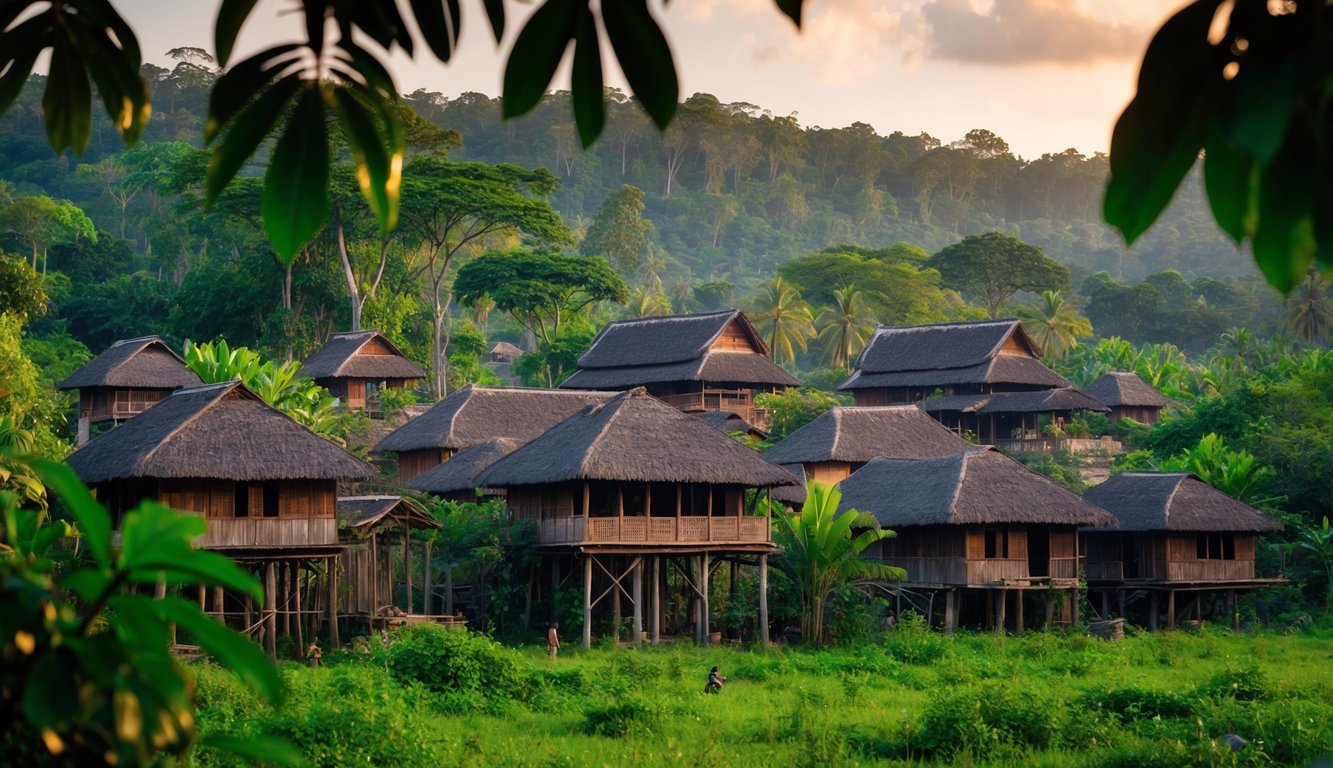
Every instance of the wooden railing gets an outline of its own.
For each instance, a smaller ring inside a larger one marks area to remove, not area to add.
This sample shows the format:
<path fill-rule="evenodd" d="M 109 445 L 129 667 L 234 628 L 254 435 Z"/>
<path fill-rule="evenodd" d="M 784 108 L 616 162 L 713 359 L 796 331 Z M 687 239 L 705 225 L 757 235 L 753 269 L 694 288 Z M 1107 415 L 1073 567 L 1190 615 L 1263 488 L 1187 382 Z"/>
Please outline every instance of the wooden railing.
<path fill-rule="evenodd" d="M 763 517 L 604 517 L 585 518 L 577 516 L 538 521 L 538 542 L 543 544 L 621 543 L 634 544 L 714 543 L 760 543 L 769 541 L 769 520 Z"/>
<path fill-rule="evenodd" d="M 1255 563 L 1250 560 L 1198 560 L 1196 561 L 1176 561 L 1167 563 L 1167 581 L 1175 581 L 1247 580 L 1255 578 Z"/>
<path fill-rule="evenodd" d="M 286 546 L 321 546 L 337 544 L 337 526 L 335 518 L 278 518 L 249 517 L 232 519 L 222 518 L 208 518 L 208 532 L 197 540 L 196 547 L 208 549 L 281 547 Z"/>
<path fill-rule="evenodd" d="M 131 418 L 138 415 L 159 402 L 161 400 L 154 400 L 150 402 L 141 401 L 123 402 L 115 402 L 112 407 L 111 417 L 116 420 L 123 420 Z"/>
<path fill-rule="evenodd" d="M 981 584 L 1009 579 L 1023 579 L 1029 577 L 1029 567 L 1027 559 L 988 559 L 984 560 L 967 560 L 967 584 Z"/>
<path fill-rule="evenodd" d="M 660 400 L 673 407 L 685 411 L 730 411 L 751 424 L 762 428 L 771 413 L 770 409 L 758 408 L 754 406 L 752 393 L 747 391 L 731 390 L 705 390 L 698 392 L 664 395 L 659 396 Z"/>
<path fill-rule="evenodd" d="M 914 584 L 965 584 L 966 572 L 965 559 L 960 557 L 891 557 L 881 560 L 885 564 L 903 568 L 907 573 L 906 583 Z"/>
<path fill-rule="evenodd" d="M 1120 582 L 1124 580 L 1122 561 L 1088 561 L 1085 567 L 1087 580 L 1091 582 Z"/>
<path fill-rule="evenodd" d="M 1051 557 L 1049 561 L 1050 565 L 1050 577 L 1058 579 L 1074 579 L 1078 577 L 1078 564 L 1079 558 L 1075 557 Z"/>
<path fill-rule="evenodd" d="M 1051 453 L 1057 450 L 1063 450 L 1076 455 L 1080 455 L 1104 452 L 1117 453 L 1123 451 L 1123 445 L 1108 436 L 1097 438 L 1048 438 L 1044 437 L 995 439 L 995 446 L 1007 452 L 1038 453 Z"/>

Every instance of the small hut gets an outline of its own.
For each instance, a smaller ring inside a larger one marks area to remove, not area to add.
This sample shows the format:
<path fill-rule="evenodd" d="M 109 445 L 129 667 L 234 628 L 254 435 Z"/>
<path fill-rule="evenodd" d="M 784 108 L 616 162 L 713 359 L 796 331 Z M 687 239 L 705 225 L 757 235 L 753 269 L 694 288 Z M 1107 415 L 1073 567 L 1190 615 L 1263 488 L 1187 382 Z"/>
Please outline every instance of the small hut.
<path fill-rule="evenodd" d="M 507 387 L 485 387 L 469 385 L 449 395 L 422 414 L 410 420 L 379 441 L 372 450 L 378 454 L 394 453 L 398 457 L 398 481 L 406 482 L 439 465 L 464 448 L 499 437 L 525 442 L 532 439 L 589 404 L 609 399 L 615 393 Z"/>
<path fill-rule="evenodd" d="M 943 624 L 948 632 L 960 621 L 1022 631 L 1025 624 L 1025 603 L 1044 603 L 1048 625 L 1060 617 L 1078 623 L 1079 527 L 1111 524 L 1111 516 L 1062 487 L 990 447 L 975 447 L 965 452 L 941 458 L 910 460 L 876 458 L 841 482 L 842 507 L 869 513 L 898 536 L 876 543 L 865 555 L 907 569 L 907 579 L 901 586 L 910 592 L 930 596 L 927 611 L 934 619 L 935 595 L 944 593 Z"/>
<path fill-rule="evenodd" d="M 1109 418 L 1113 421 L 1126 418 L 1145 424 L 1154 424 L 1158 422 L 1163 408 L 1173 402 L 1133 372 L 1108 372 L 1084 389 L 1085 393 L 1105 405 L 1109 410 Z"/>
<path fill-rule="evenodd" d="M 798 475 L 809 480 L 826 484 L 838 483 L 876 457 L 918 459 L 951 456 L 975 447 L 938 423 L 916 405 L 868 407 L 834 407 L 795 431 L 765 451 L 764 457 L 791 470 L 802 467 Z M 774 498 L 797 505 L 805 500 L 804 487 L 783 490 Z"/>
<path fill-rule="evenodd" d="M 1051 424 L 1062 426 L 1074 416 L 1091 412 L 1107 413 L 1109 408 L 1073 386 L 1026 392 L 1008 392 L 981 394 L 945 395 L 928 399 L 921 406 L 950 430 L 971 431 L 980 442 L 1020 450 L 1026 448 L 1022 441 L 1042 439 L 1042 416 Z"/>
<path fill-rule="evenodd" d="M 426 376 L 426 370 L 408 358 L 384 335 L 374 330 L 333 333 L 325 344 L 302 364 L 299 374 L 314 380 L 344 402 L 348 410 L 365 412 L 374 419 L 383 416 L 380 393 L 386 389 L 413 387 Z"/>
<path fill-rule="evenodd" d="M 625 390 L 641 387 L 670 405 L 686 412 L 729 411 L 762 429 L 766 427 L 767 412 L 754 406 L 753 395 L 800 385 L 798 380 L 769 359 L 769 349 L 743 312 L 734 308 L 715 312 L 617 321 L 604 327 L 578 362 L 580 370 L 559 386 L 569 389 Z"/>
<path fill-rule="evenodd" d="M 499 341 L 490 348 L 489 355 L 489 362 L 494 363 L 511 363 L 524 354 L 522 349 L 511 343 L 506 341 Z"/>
<path fill-rule="evenodd" d="M 77 445 L 85 445 L 90 439 L 92 425 L 105 422 L 119 423 L 134 417 L 178 389 L 203 384 L 202 380 L 188 368 L 184 360 L 156 335 L 117 341 L 101 354 L 78 369 L 58 385 L 61 390 L 79 390 Z"/>
<path fill-rule="evenodd" d="M 693 630 L 696 642 L 707 643 L 710 635 L 709 578 L 721 562 L 732 562 L 732 586 L 741 563 L 759 567 L 759 639 L 767 640 L 766 557 L 774 551 L 768 518 L 745 512 L 746 490 L 795 484 L 791 475 L 717 430 L 637 389 L 583 409 L 491 466 L 475 480 L 480 486 L 506 489 L 507 503 L 515 518 L 536 523 L 538 545 L 551 561 L 554 584 L 561 574 L 582 571 L 585 648 L 591 641 L 592 609 L 606 597 L 611 602 L 613 631 L 619 634 L 622 597 L 628 598 L 633 610 L 633 640 L 639 643 L 646 613 L 650 617 L 652 642 L 659 640 L 663 627 Z M 689 592 L 687 611 L 668 612 L 664 596 L 668 569 L 674 569 Z"/>
<path fill-rule="evenodd" d="M 180 389 L 119 428 L 106 433 L 70 455 L 68 464 L 110 510 L 117 528 L 120 516 L 144 499 L 152 499 L 179 510 L 205 516 L 210 527 L 195 545 L 227 554 L 244 567 L 262 574 L 267 599 L 261 610 L 246 599 L 215 592 L 209 612 L 244 629 L 264 625 L 264 642 L 273 654 L 280 620 L 283 634 L 294 634 L 300 640 L 307 623 L 312 634 L 324 616 L 334 616 L 332 568 L 339 552 L 335 506 L 337 483 L 369 478 L 372 468 L 344 449 L 320 437 L 272 407 L 238 381 L 224 383 Z M 302 578 L 303 572 L 319 573 L 328 591 L 311 587 L 315 580 Z"/>
<path fill-rule="evenodd" d="M 1165 596 L 1165 619 L 1168 630 L 1177 626 L 1177 593 L 1193 598 L 1182 614 L 1202 619 L 1206 608 L 1216 607 L 1217 600 L 1206 606 L 1206 597 L 1224 595 L 1226 614 L 1234 624 L 1236 596 L 1240 592 L 1284 582 L 1283 579 L 1257 578 L 1255 566 L 1256 536 L 1283 528 L 1277 521 L 1216 490 L 1190 473 L 1123 472 L 1086 491 L 1083 498 L 1114 516 L 1113 525 L 1085 532 L 1087 578 L 1090 591 L 1101 593 L 1103 614 L 1109 613 L 1111 599 L 1115 598 L 1121 618 L 1127 610 L 1138 610 L 1132 599 L 1146 593 L 1148 626 L 1158 627 L 1160 598 Z"/>
<path fill-rule="evenodd" d="M 338 497 L 337 502 L 340 541 L 345 545 L 339 556 L 339 563 L 344 579 L 349 586 L 345 603 L 339 606 L 339 616 L 356 621 L 366 621 L 371 628 L 445 619 L 434 610 L 430 542 L 422 542 L 421 610 L 417 612 L 414 589 L 411 530 L 436 530 L 442 525 L 412 499 L 390 495 Z M 398 568 L 394 564 L 393 551 L 399 549 Z"/>
<path fill-rule="evenodd" d="M 498 460 L 511 453 L 522 444 L 513 438 L 495 438 L 462 449 L 449 460 L 407 482 L 407 487 L 454 501 L 477 501 L 479 497 L 492 497 L 500 494 L 497 490 L 478 487 L 477 477 Z"/>
<path fill-rule="evenodd" d="M 751 424 L 732 411 L 706 411 L 691 413 L 705 423 L 729 435 L 739 433 L 757 442 L 767 439 L 768 433 Z"/>

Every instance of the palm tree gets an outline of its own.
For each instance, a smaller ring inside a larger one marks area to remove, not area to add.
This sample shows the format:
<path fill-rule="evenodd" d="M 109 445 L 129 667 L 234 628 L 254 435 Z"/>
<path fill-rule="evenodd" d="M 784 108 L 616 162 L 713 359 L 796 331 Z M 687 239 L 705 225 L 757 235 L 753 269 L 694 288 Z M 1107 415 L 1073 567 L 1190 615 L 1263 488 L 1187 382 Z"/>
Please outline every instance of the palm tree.
<path fill-rule="evenodd" d="M 766 338 L 771 354 L 776 362 L 794 364 L 797 347 L 803 353 L 807 348 L 807 339 L 814 336 L 813 315 L 810 306 L 801 297 L 798 290 L 779 277 L 766 284 L 750 315 L 761 335 Z"/>
<path fill-rule="evenodd" d="M 860 555 L 872 544 L 896 534 L 881 527 L 872 515 L 851 509 L 837 515 L 841 494 L 837 487 L 813 482 L 807 486 L 807 497 L 800 514 L 789 512 L 779 504 L 769 510 L 774 518 L 774 541 L 782 546 L 783 553 L 776 563 L 795 585 L 801 604 L 801 633 L 803 642 L 820 643 L 824 638 L 824 611 L 829 596 L 840 586 L 863 580 L 901 580 L 907 576 L 903 569 L 863 559 Z"/>
<path fill-rule="evenodd" d="M 818 339 L 822 344 L 824 360 L 835 368 L 846 368 L 861 349 L 877 324 L 875 313 L 867 305 L 861 291 L 848 286 L 840 290 L 833 290 L 834 305 L 821 309 L 818 318 Z"/>
<path fill-rule="evenodd" d="M 627 306 L 628 310 L 627 316 L 631 318 L 640 318 L 669 315 L 672 310 L 671 302 L 667 296 L 659 292 L 654 292 L 642 287 L 633 289 Z"/>
<path fill-rule="evenodd" d="M 1330 282 L 1316 271 L 1311 270 L 1286 301 L 1286 309 L 1282 322 L 1283 329 L 1297 338 L 1310 343 L 1318 342 L 1328 338 L 1329 332 L 1333 325 L 1333 298 L 1330 294 Z"/>
<path fill-rule="evenodd" d="M 1041 300 L 1036 307 L 1022 307 L 1020 312 L 1025 328 L 1039 346 L 1039 352 L 1044 356 L 1060 357 L 1077 345 L 1077 338 L 1090 336 L 1092 332 L 1091 322 L 1085 317 L 1057 291 L 1046 290 L 1041 292 Z"/>

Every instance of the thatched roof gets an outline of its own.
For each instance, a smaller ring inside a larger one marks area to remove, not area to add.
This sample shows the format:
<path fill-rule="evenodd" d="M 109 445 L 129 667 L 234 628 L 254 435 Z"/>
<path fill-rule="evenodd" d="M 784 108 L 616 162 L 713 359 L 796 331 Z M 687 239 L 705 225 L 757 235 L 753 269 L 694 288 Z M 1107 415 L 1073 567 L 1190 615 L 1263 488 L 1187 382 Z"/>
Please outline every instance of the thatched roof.
<path fill-rule="evenodd" d="M 1084 499 L 1110 513 L 1118 521 L 1107 530 L 1134 531 L 1234 532 L 1259 532 L 1281 530 L 1281 524 L 1241 502 L 1214 489 L 1192 474 L 1182 473 L 1123 472 L 1084 492 Z"/>
<path fill-rule="evenodd" d="M 782 468 L 791 473 L 798 482 L 795 486 L 773 488 L 770 493 L 772 500 L 786 504 L 794 508 L 801 507 L 807 498 L 806 484 L 808 479 L 804 464 L 795 463 L 793 464 L 781 464 Z"/>
<path fill-rule="evenodd" d="M 789 473 L 765 460 L 757 453 L 706 424 L 659 401 L 639 388 L 621 394 L 608 401 L 587 407 L 494 464 L 477 478 L 478 485 L 494 488 L 588 480 L 706 483 L 762 487 L 793 485 L 796 481 Z"/>
<path fill-rule="evenodd" d="M 449 395 L 421 415 L 412 419 L 379 441 L 374 447 L 374 452 L 400 452 L 440 448 L 458 450 L 498 437 L 508 437 L 525 443 L 589 404 L 613 397 L 615 393 L 508 387 L 483 387 L 470 385 Z"/>
<path fill-rule="evenodd" d="M 199 385 L 203 383 L 179 355 L 157 336 L 146 336 L 137 338 L 117 341 L 102 353 L 76 370 L 59 384 L 60 389 L 76 389 L 88 387 L 111 387 L 157 389 L 174 389 Z"/>
<path fill-rule="evenodd" d="M 830 461 L 865 462 L 877 457 L 904 458 L 933 458 L 957 454 L 974 446 L 943 426 L 915 405 L 865 407 L 834 407 L 789 435 L 766 451 L 765 458 L 779 464 L 789 464 Z"/>
<path fill-rule="evenodd" d="M 867 343 L 858 360 L 856 370 L 838 389 L 847 390 L 884 387 L 923 387 L 965 384 L 1000 383 L 1062 387 L 1070 386 L 1069 382 L 1037 360 L 1037 348 L 1017 319 L 878 328 Z M 1028 354 L 1001 354 L 1001 349 L 1012 337 Z"/>
<path fill-rule="evenodd" d="M 425 370 L 405 356 L 387 337 L 375 330 L 366 330 L 355 332 L 333 333 L 324 345 L 303 363 L 299 375 L 316 379 L 339 378 L 389 379 L 420 379 L 426 376 Z M 390 354 L 369 354 L 362 351 L 371 341 L 377 341 L 392 352 Z"/>
<path fill-rule="evenodd" d="M 502 360 L 511 362 L 524 354 L 523 350 L 511 343 L 506 341 L 499 341 L 490 348 L 489 355 L 492 360 Z"/>
<path fill-rule="evenodd" d="M 368 529 L 387 517 L 405 520 L 411 529 L 425 529 L 440 528 L 441 524 L 411 499 L 393 495 L 373 495 L 371 496 L 338 497 L 336 504 L 336 511 L 339 521 L 349 529 L 358 530 Z"/>
<path fill-rule="evenodd" d="M 469 491 L 477 488 L 476 479 L 479 474 L 500 459 L 517 449 L 523 443 L 510 438 L 495 438 L 488 441 L 467 447 L 452 456 L 449 460 L 414 478 L 407 483 L 408 487 L 419 490 L 439 494 Z"/>
<path fill-rule="evenodd" d="M 696 418 L 725 433 L 743 432 L 764 439 L 767 433 L 751 424 L 732 411 L 706 411 L 690 413 Z"/>
<path fill-rule="evenodd" d="M 1133 372 L 1108 372 L 1099 378 L 1082 391 L 1109 407 L 1123 406 L 1138 407 L 1164 407 L 1173 402 Z"/>
<path fill-rule="evenodd" d="M 204 478 L 243 481 L 292 479 L 359 480 L 373 475 L 371 467 L 339 446 L 319 436 L 272 407 L 238 381 L 180 389 L 125 424 L 102 435 L 69 456 L 68 464 L 86 484 L 131 478 Z"/>
<path fill-rule="evenodd" d="M 883 526 L 893 529 L 932 525 L 1043 524 L 1090 526 L 1111 524 L 1113 517 L 1068 490 L 990 447 L 975 447 L 969 451 L 944 458 L 909 460 L 877 458 L 839 483 L 842 495 L 841 509 L 855 509 L 873 514 Z"/>
<path fill-rule="evenodd" d="M 767 347 L 743 312 L 735 308 L 714 312 L 619 321 L 605 326 L 579 360 L 580 370 L 560 386 L 575 389 L 623 389 L 647 384 L 678 381 L 704 381 L 761 385 L 796 386 L 800 381 L 769 360 Z M 750 341 L 752 350 L 713 350 L 712 346 L 728 327 L 734 323 Z"/>
<path fill-rule="evenodd" d="M 921 406 L 930 413 L 953 412 L 977 414 L 1046 413 L 1061 411 L 1079 411 L 1106 412 L 1110 410 L 1104 404 L 1072 386 L 1054 389 L 1025 392 L 957 395 L 949 395 L 927 399 Z"/>

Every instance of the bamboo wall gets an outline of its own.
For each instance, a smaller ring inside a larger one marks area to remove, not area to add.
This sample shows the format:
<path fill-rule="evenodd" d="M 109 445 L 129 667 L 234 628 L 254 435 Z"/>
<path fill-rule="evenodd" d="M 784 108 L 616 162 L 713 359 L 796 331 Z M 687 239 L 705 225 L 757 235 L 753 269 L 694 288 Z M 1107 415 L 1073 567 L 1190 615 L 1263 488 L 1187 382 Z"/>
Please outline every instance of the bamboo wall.
<path fill-rule="evenodd" d="M 92 423 L 109 420 L 125 420 L 137 415 L 169 395 L 172 390 L 166 389 L 136 389 L 95 387 L 79 389 L 79 415 Z"/>
<path fill-rule="evenodd" d="M 454 451 L 447 449 L 432 448 L 398 453 L 398 471 L 397 478 L 400 483 L 404 483 L 421 475 L 449 459 L 453 455 Z"/>
<path fill-rule="evenodd" d="M 157 482 L 155 497 L 162 503 L 175 509 L 197 513 L 208 519 L 209 530 L 197 543 L 203 548 L 255 548 L 321 546 L 336 544 L 337 537 L 335 513 L 336 485 L 334 481 L 310 480 L 290 480 L 240 484 L 230 481 L 202 479 L 166 479 Z M 123 504 L 130 499 L 130 486 L 122 486 L 120 493 L 111 492 Z M 240 494 L 244 494 L 248 515 L 237 518 Z"/>
<path fill-rule="evenodd" d="M 1146 532 L 1142 533 L 1091 533 L 1087 535 L 1087 550 L 1086 570 L 1089 581 L 1155 581 L 1159 582 L 1248 580 L 1255 578 L 1255 538 L 1248 534 L 1203 534 L 1226 545 L 1218 557 L 1199 557 L 1199 534 Z"/>

